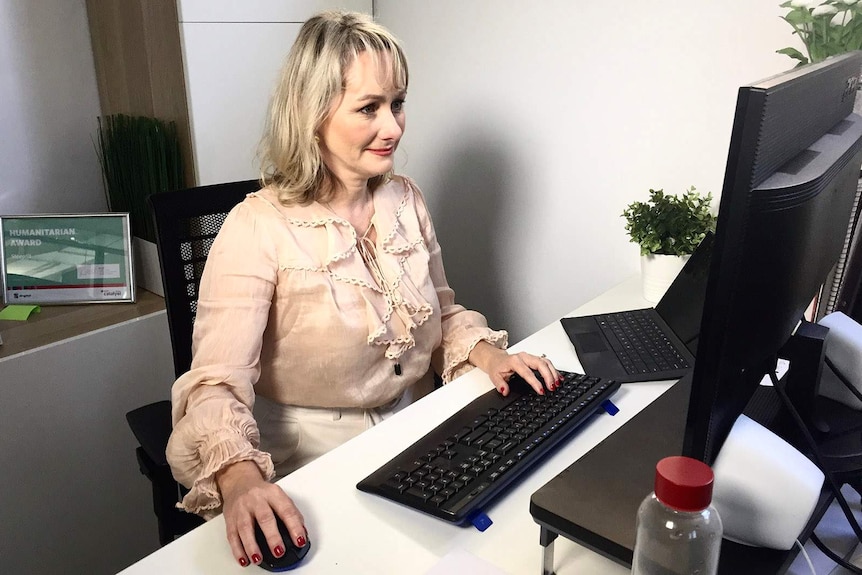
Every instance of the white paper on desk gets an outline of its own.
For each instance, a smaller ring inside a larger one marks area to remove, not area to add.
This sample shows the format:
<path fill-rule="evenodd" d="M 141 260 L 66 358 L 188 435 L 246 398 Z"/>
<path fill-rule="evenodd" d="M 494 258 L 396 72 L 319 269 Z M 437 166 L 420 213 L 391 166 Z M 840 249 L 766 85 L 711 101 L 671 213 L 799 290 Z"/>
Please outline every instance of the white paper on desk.
<path fill-rule="evenodd" d="M 497 567 L 475 556 L 463 549 L 456 549 L 444 556 L 437 564 L 427 571 L 425 575 L 447 575 L 458 574 L 481 575 L 509 575 Z"/>

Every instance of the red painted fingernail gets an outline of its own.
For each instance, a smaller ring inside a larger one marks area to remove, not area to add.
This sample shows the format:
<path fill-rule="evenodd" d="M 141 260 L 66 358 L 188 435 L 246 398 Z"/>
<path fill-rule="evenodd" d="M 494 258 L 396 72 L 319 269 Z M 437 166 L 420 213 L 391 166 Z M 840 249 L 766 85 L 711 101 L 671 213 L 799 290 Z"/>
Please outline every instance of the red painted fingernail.
<path fill-rule="evenodd" d="M 274 555 L 277 557 L 281 557 L 284 553 L 284 549 L 280 546 L 276 546 L 276 547 L 273 551 Z"/>
<path fill-rule="evenodd" d="M 243 567 L 249 566 L 248 565 L 248 561 L 246 557 L 240 557 L 238 560 L 239 564 Z"/>
<path fill-rule="evenodd" d="M 252 554 L 251 560 L 256 564 L 260 563 L 262 561 L 262 557 L 258 554 L 254 554 L 253 556 Z"/>
<path fill-rule="evenodd" d="M 300 548 L 301 547 L 305 546 L 306 542 L 306 540 L 304 536 L 300 535 L 297 539 L 297 544 Z"/>

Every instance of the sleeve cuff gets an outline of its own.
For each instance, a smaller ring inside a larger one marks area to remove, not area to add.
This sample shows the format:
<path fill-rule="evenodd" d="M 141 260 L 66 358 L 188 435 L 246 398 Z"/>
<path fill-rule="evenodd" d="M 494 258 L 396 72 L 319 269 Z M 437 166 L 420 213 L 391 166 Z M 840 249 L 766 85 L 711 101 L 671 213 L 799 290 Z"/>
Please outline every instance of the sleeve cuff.
<path fill-rule="evenodd" d="M 272 479 L 275 474 L 270 455 L 252 447 L 248 440 L 240 435 L 228 432 L 214 444 L 208 446 L 206 450 L 201 450 L 202 470 L 193 483 L 189 492 L 177 506 L 182 509 L 202 516 L 208 520 L 219 514 L 222 506 L 222 500 L 216 480 L 216 475 L 221 469 L 238 462 L 250 460 L 255 463 L 266 480 Z"/>
<path fill-rule="evenodd" d="M 475 336 L 468 340 L 468 345 L 459 353 L 454 353 L 445 366 L 441 375 L 445 385 L 458 377 L 472 370 L 475 366 L 469 363 L 469 355 L 475 347 L 480 341 L 485 341 L 499 349 L 506 349 L 508 344 L 508 333 L 505 331 L 496 331 L 488 329 L 483 329 L 481 333 L 476 334 Z"/>

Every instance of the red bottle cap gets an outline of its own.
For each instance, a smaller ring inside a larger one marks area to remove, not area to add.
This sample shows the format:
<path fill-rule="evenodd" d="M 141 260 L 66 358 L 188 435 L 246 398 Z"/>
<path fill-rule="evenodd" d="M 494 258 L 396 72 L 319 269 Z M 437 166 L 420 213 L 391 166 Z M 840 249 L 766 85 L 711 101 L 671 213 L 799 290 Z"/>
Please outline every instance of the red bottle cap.
<path fill-rule="evenodd" d="M 667 506 L 680 511 L 701 511 L 710 505 L 712 496 L 714 476 L 712 469 L 704 463 L 696 459 L 680 456 L 672 456 L 660 460 L 656 466 L 655 486 L 654 490 L 658 499 Z"/>

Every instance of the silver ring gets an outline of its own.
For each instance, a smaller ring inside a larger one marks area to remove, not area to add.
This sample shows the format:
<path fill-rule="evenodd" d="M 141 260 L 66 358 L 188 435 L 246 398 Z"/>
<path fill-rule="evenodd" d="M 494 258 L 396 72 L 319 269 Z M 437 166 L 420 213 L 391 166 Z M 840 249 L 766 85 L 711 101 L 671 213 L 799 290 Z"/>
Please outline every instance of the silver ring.
<path fill-rule="evenodd" d="M 545 359 L 548 357 L 544 354 L 542 354 L 541 353 L 540 358 Z"/>

